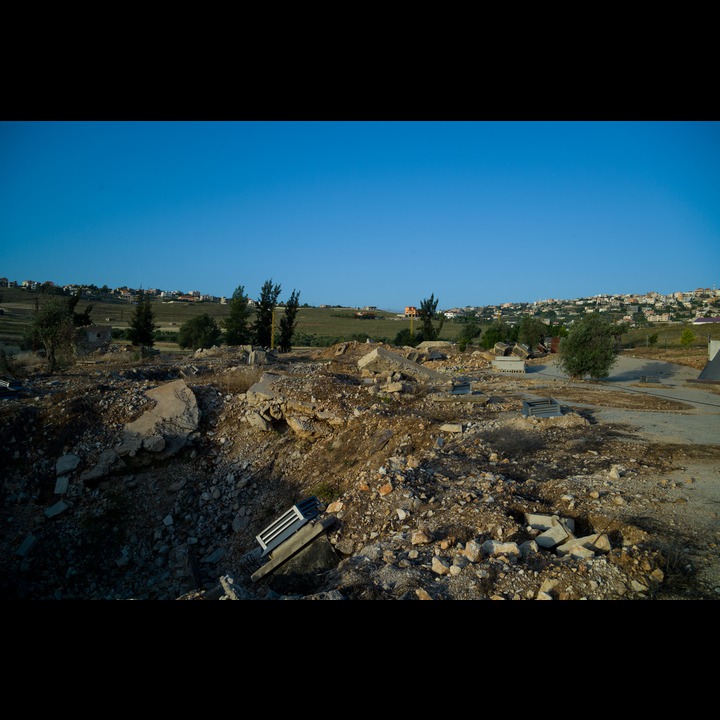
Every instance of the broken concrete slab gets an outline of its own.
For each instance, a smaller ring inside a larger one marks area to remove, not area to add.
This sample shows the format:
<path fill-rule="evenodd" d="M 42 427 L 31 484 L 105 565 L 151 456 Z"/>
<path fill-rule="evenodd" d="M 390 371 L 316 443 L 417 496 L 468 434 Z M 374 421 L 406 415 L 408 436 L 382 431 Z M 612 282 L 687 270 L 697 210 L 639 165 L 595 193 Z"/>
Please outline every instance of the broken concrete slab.
<path fill-rule="evenodd" d="M 257 411 L 251 411 L 244 415 L 249 424 L 259 430 L 263 431 L 267 431 L 271 429 L 271 423 L 261 416 Z"/>
<path fill-rule="evenodd" d="M 598 533 L 590 535 L 571 539 L 556 547 L 557 554 L 561 556 L 571 554 L 576 555 L 582 549 L 581 555 L 586 556 L 592 556 L 598 553 L 608 553 L 612 547 L 608 536 L 602 533 Z"/>
<path fill-rule="evenodd" d="M 145 396 L 155 401 L 155 406 L 133 422 L 126 424 L 122 442 L 117 451 L 119 455 L 128 455 L 132 457 L 142 445 L 145 439 L 159 435 L 163 437 L 166 444 L 163 454 L 170 455 L 186 445 L 189 434 L 197 430 L 200 414 L 195 395 L 184 380 L 180 379 L 162 385 L 146 392 Z M 157 443 L 150 442 L 156 447 Z"/>
<path fill-rule="evenodd" d="M 114 450 L 108 449 L 101 452 L 93 468 L 83 472 L 80 476 L 80 480 L 85 483 L 90 484 L 109 474 L 116 464 L 119 467 L 124 467 L 124 463 L 120 459 L 118 453 Z"/>
<path fill-rule="evenodd" d="M 45 510 L 44 513 L 47 518 L 51 518 L 61 514 L 67 510 L 71 506 L 64 501 L 60 501 Z"/>
<path fill-rule="evenodd" d="M 561 524 L 557 523 L 537 536 L 535 540 L 540 547 L 549 548 L 554 548 L 567 540 L 570 536 L 566 529 Z"/>
<path fill-rule="evenodd" d="M 460 423 L 444 423 L 440 428 L 440 432 L 459 433 L 463 433 L 463 425 Z"/>
<path fill-rule="evenodd" d="M 566 527 L 570 533 L 574 533 L 575 529 L 575 523 L 573 518 L 561 517 L 556 515 L 533 513 L 524 513 L 525 523 L 532 529 L 541 530 L 547 530 L 559 523 Z"/>
<path fill-rule="evenodd" d="M 432 349 L 445 349 L 452 348 L 453 343 L 449 341 L 439 340 L 432 341 L 424 341 L 420 343 L 416 346 L 418 350 L 422 351 Z"/>
<path fill-rule="evenodd" d="M 311 418 L 304 416 L 288 416 L 286 419 L 288 425 L 295 434 L 302 438 L 313 439 L 327 435 L 330 431 L 325 424 L 317 423 Z"/>
<path fill-rule="evenodd" d="M 249 352 L 247 358 L 247 365 L 262 365 L 266 363 L 268 356 L 264 351 L 258 350 L 254 350 Z"/>
<path fill-rule="evenodd" d="M 58 459 L 56 463 L 56 475 L 59 476 L 67 474 L 75 470 L 78 466 L 80 462 L 80 457 L 74 454 L 66 454 Z"/>
<path fill-rule="evenodd" d="M 270 400 L 275 399 L 276 393 L 271 388 L 282 376 L 276 373 L 265 372 L 258 381 L 247 390 L 246 397 L 247 401 L 254 404 L 260 402 L 264 402 Z"/>
<path fill-rule="evenodd" d="M 399 372 L 403 375 L 419 381 L 432 382 L 449 382 L 451 381 L 440 373 L 425 367 L 383 347 L 378 347 L 358 360 L 358 369 L 376 373 L 389 372 Z"/>
<path fill-rule="evenodd" d="M 516 559 L 521 556 L 520 547 L 514 542 L 502 542 L 494 540 L 487 540 L 482 545 L 482 550 L 487 555 L 495 557 L 502 555 L 507 557 Z"/>
<path fill-rule="evenodd" d="M 67 492 L 69 485 L 69 476 L 65 475 L 57 478 L 54 491 L 55 494 L 64 494 Z"/>
<path fill-rule="evenodd" d="M 405 385 L 400 381 L 395 382 L 391 382 L 384 386 L 379 388 L 382 392 L 389 393 L 400 393 L 405 391 Z"/>
<path fill-rule="evenodd" d="M 18 548 L 16 549 L 15 554 L 20 557 L 25 557 L 36 543 L 38 538 L 32 534 L 28 534 L 24 539 Z"/>

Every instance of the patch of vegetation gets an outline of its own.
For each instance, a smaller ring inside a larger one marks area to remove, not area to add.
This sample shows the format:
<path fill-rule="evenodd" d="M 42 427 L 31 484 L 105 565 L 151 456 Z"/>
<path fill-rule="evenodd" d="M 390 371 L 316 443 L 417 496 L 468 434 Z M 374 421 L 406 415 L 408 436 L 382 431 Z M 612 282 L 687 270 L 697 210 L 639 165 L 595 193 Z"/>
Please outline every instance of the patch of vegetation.
<path fill-rule="evenodd" d="M 317 497 L 321 501 L 326 504 L 337 500 L 342 494 L 339 482 L 337 481 L 322 481 L 309 488 L 309 494 Z"/>
<path fill-rule="evenodd" d="M 523 455 L 532 454 L 543 450 L 547 444 L 545 438 L 538 432 L 513 428 L 499 428 L 492 430 L 485 431 L 479 435 L 490 447 L 494 451 L 510 459 L 516 458 L 521 459 Z"/>

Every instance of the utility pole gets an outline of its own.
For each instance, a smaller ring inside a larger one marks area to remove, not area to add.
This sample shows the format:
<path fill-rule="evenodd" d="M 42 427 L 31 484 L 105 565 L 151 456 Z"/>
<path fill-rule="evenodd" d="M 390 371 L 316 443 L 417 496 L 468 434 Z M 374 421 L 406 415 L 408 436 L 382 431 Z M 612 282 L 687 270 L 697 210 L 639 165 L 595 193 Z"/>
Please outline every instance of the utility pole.
<path fill-rule="evenodd" d="M 272 308 L 271 321 L 271 340 L 270 347 L 271 345 L 271 350 L 274 349 L 274 340 L 275 318 L 275 307 Z"/>

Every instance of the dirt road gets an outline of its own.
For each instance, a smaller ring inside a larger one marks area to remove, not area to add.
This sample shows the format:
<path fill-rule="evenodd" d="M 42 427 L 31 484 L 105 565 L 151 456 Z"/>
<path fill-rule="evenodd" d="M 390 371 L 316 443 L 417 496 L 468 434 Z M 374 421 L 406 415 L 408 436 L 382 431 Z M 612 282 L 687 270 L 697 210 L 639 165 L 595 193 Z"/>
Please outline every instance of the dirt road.
<path fill-rule="evenodd" d="M 621 356 L 607 379 L 596 382 L 571 382 L 552 360 L 546 363 L 527 367 L 527 377 L 549 380 L 544 388 L 560 402 L 583 412 L 604 425 L 628 430 L 630 436 L 640 437 L 655 447 L 655 452 L 668 459 L 672 469 L 665 474 L 660 482 L 681 489 L 681 501 L 666 508 L 670 525 L 678 528 L 678 536 L 697 538 L 704 551 L 695 555 L 694 561 L 699 572 L 720 597 L 720 447 L 720 385 L 694 383 L 700 372 L 695 368 L 666 362 Z M 645 382 L 649 377 L 654 378 L 653 382 Z"/>

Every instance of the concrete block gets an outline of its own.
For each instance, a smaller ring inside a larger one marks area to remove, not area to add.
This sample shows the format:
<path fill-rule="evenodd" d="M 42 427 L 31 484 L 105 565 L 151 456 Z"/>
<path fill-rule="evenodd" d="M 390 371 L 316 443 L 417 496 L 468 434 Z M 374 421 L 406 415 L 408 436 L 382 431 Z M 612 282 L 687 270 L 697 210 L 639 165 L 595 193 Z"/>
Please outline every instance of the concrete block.
<path fill-rule="evenodd" d="M 58 515 L 66 511 L 70 507 L 69 504 L 63 501 L 59 501 L 50 507 L 46 509 L 44 513 L 47 518 L 50 518 Z"/>
<path fill-rule="evenodd" d="M 448 380 L 442 374 L 406 359 L 406 358 L 383 347 L 378 347 L 358 360 L 358 369 L 377 373 L 388 372 L 399 372 L 405 376 L 420 381 L 435 381 L 440 382 Z"/>
<path fill-rule="evenodd" d="M 569 534 L 561 524 L 557 523 L 537 536 L 535 540 L 540 547 L 549 548 L 553 548 L 567 540 L 569 538 Z"/>
<path fill-rule="evenodd" d="M 69 476 L 65 475 L 57 478 L 54 491 L 55 494 L 64 494 L 67 492 L 69 485 Z"/>
<path fill-rule="evenodd" d="M 37 537 L 33 536 L 32 534 L 28 534 L 24 539 L 20 545 L 15 552 L 15 554 L 21 557 L 25 557 L 33 547 L 37 541 Z"/>

